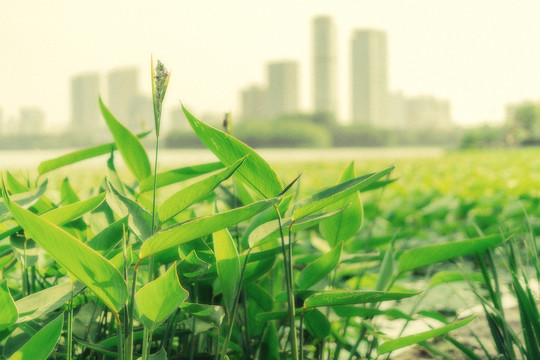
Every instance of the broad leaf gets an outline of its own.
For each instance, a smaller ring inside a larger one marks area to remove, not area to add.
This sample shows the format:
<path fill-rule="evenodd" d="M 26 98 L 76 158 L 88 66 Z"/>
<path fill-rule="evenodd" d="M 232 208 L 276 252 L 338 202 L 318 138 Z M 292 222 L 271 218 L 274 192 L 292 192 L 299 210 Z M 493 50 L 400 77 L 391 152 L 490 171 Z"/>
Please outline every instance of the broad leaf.
<path fill-rule="evenodd" d="M 41 329 L 17 351 L 7 360 L 46 360 L 53 350 L 61 335 L 64 319 L 63 312 L 62 314 L 50 322 Z"/>
<path fill-rule="evenodd" d="M 229 316 L 231 316 L 240 280 L 240 264 L 236 247 L 232 238 L 227 228 L 213 233 L 213 237 L 214 251 L 216 259 L 216 265 L 218 276 L 220 280 L 225 303 Z"/>
<path fill-rule="evenodd" d="M 237 173 L 243 181 L 266 198 L 272 198 L 278 196 L 283 189 L 283 185 L 277 174 L 264 159 L 248 146 L 232 136 L 205 124 L 198 120 L 183 107 L 184 112 L 188 121 L 198 137 L 205 145 L 209 149 L 213 152 L 224 165 L 229 166 L 247 155 L 249 155 L 243 166 L 239 169 Z"/>
<path fill-rule="evenodd" d="M 43 174 L 50 171 L 88 159 L 103 155 L 108 154 L 117 149 L 116 144 L 114 143 L 105 144 L 92 147 L 66 154 L 59 157 L 41 162 L 38 168 L 39 175 Z M 138 138 L 143 138 L 151 132 L 146 132 L 137 135 Z"/>
<path fill-rule="evenodd" d="M 9 200 L 4 188 L 4 200 L 16 220 L 25 231 L 27 236 L 31 238 L 63 267 L 87 286 L 109 307 L 114 311 L 119 311 L 124 305 L 127 298 L 127 286 L 120 272 L 115 268 L 102 256 L 54 224 L 22 208 Z"/>
<path fill-rule="evenodd" d="M 107 199 L 107 203 L 116 214 L 122 217 L 128 216 L 128 224 L 133 233 L 143 241 L 152 235 L 152 215 L 147 211 L 137 202 L 123 195 L 109 182 L 107 182 L 107 186 L 108 190 L 106 198 Z"/>
<path fill-rule="evenodd" d="M 11 196 L 11 201 L 23 207 L 27 208 L 31 206 L 39 200 L 45 192 L 47 187 L 47 179 L 40 186 L 29 191 L 24 193 L 21 193 Z M 5 203 L 4 198 L 0 202 L 0 223 L 10 218 L 9 214 L 9 210 Z"/>
<path fill-rule="evenodd" d="M 158 188 L 180 182 L 224 168 L 224 165 L 220 162 L 214 162 L 212 163 L 190 166 L 159 173 L 157 174 L 156 188 Z M 139 182 L 139 190 L 141 193 L 153 190 L 154 182 L 154 176 L 152 175 Z"/>
<path fill-rule="evenodd" d="M 211 192 L 222 182 L 229 178 L 246 159 L 242 158 L 224 170 L 214 175 L 212 175 L 202 180 L 192 184 L 179 191 L 167 199 L 163 203 L 159 208 L 158 213 L 159 218 L 162 223 L 173 217 L 191 205 L 207 196 Z"/>
<path fill-rule="evenodd" d="M 383 354 L 411 345 L 424 341 L 428 339 L 446 334 L 448 332 L 466 325 L 476 318 L 476 316 L 472 316 L 458 322 L 435 329 L 416 334 L 403 337 L 396 339 L 390 340 L 385 342 L 379 346 L 379 354 Z"/>
<path fill-rule="evenodd" d="M 187 242 L 239 223 L 253 216 L 263 210 L 276 203 L 278 199 L 269 199 L 260 201 L 246 206 L 208 216 L 198 218 L 187 221 L 158 232 L 153 236 L 145 241 L 141 248 L 139 256 L 142 259 L 157 253 L 180 245 Z"/>
<path fill-rule="evenodd" d="M 317 293 L 307 298 L 304 304 L 304 308 L 309 308 L 325 306 L 346 305 L 373 303 L 384 301 L 397 300 L 417 295 L 419 292 L 397 292 L 375 291 L 369 291 L 357 290 L 353 291 L 339 290 L 332 290 L 334 291 L 329 291 Z"/>
<path fill-rule="evenodd" d="M 318 282 L 329 274 L 331 271 L 335 269 L 339 262 L 341 255 L 342 247 L 343 247 L 341 242 L 330 251 L 304 268 L 297 278 L 296 284 L 299 289 L 307 289 Z"/>
<path fill-rule="evenodd" d="M 135 296 L 135 302 L 138 315 L 141 322 L 151 331 L 155 330 L 158 326 L 170 316 L 188 296 L 188 292 L 183 288 L 179 282 L 176 270 L 176 266 L 171 266 L 166 273 L 149 283 L 139 290 Z"/>
<path fill-rule="evenodd" d="M 394 168 L 393 166 L 379 172 L 355 178 L 321 191 L 298 202 L 295 206 L 292 217 L 296 220 L 329 206 L 365 188 L 374 183 L 383 177 L 388 175 Z"/>
<path fill-rule="evenodd" d="M 326 211 L 332 211 L 347 207 L 346 209 L 338 214 L 321 222 L 319 226 L 321 232 L 323 236 L 329 243 L 332 248 L 336 243 L 347 240 L 352 237 L 358 232 L 362 225 L 363 219 L 363 208 L 359 193 L 356 192 L 344 198 L 325 208 Z M 340 178 L 338 184 L 355 178 L 354 162 L 351 162 Z"/>
<path fill-rule="evenodd" d="M 199 304 L 188 303 L 184 303 L 180 305 L 180 310 L 184 311 L 201 320 L 211 324 L 214 326 L 219 327 L 221 324 L 225 315 L 225 312 L 222 306 Z"/>
<path fill-rule="evenodd" d="M 6 280 L 0 280 L 0 309 L 2 309 L 0 312 L 0 331 L 5 329 L 11 326 L 17 321 L 18 317 L 18 311 L 13 299 L 9 291 Z"/>
<path fill-rule="evenodd" d="M 137 137 L 116 119 L 104 104 L 100 97 L 99 102 L 101 110 L 103 116 L 119 150 L 127 166 L 136 178 L 140 181 L 151 175 L 151 168 L 146 151 Z"/>
<path fill-rule="evenodd" d="M 503 238 L 498 235 L 484 237 L 461 241 L 457 241 L 441 244 L 429 245 L 404 251 L 399 258 L 399 272 L 401 273 L 446 260 L 461 256 L 480 252 L 486 249 L 497 245 L 503 242 Z"/>
<path fill-rule="evenodd" d="M 64 305 L 71 298 L 72 292 L 74 297 L 86 287 L 80 282 L 76 282 L 73 284 L 69 281 L 68 281 L 61 284 L 50 287 L 17 300 L 16 305 L 19 311 L 19 318 L 16 322 L 20 323 L 30 321 L 46 315 Z"/>

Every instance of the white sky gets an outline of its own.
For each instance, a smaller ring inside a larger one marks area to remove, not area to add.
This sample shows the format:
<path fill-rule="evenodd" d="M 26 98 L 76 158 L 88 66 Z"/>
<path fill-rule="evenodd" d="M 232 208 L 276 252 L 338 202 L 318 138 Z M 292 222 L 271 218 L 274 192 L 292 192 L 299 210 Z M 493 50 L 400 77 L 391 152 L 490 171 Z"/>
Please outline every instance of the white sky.
<path fill-rule="evenodd" d="M 284 58 L 300 60 L 302 69 L 302 109 L 310 109 L 311 63 L 311 20 L 316 14 L 332 15 L 337 26 L 340 75 L 339 81 L 340 117 L 347 119 L 350 111 L 348 72 L 350 64 L 349 43 L 353 28 L 374 27 L 388 32 L 390 87 L 411 94 L 431 94 L 451 100 L 454 119 L 460 123 L 469 124 L 502 118 L 505 103 L 540 97 L 540 0 L 332 0 L 281 0 L 265 1 L 243 0 L 156 1 L 124 0 L 3 0 L 0 4 L 0 106 L 6 119 L 17 114 L 20 106 L 40 106 L 47 112 L 49 127 L 64 126 L 69 120 L 69 78 L 78 72 L 99 71 L 104 75 L 112 69 L 126 65 L 135 65 L 141 68 L 142 86 L 150 93 L 149 56 L 160 59 L 173 71 L 166 101 L 170 107 L 182 100 L 196 116 L 208 111 L 221 112 L 239 109 L 238 91 L 249 83 L 265 81 L 265 62 Z M 104 76 L 101 85 L 106 89 Z"/>

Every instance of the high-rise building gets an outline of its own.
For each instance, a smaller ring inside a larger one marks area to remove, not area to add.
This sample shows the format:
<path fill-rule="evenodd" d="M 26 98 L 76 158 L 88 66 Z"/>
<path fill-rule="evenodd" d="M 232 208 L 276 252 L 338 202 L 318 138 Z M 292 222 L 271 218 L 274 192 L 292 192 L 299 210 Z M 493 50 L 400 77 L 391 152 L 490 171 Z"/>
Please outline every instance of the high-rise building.
<path fill-rule="evenodd" d="M 313 83 L 313 111 L 320 113 L 327 113 L 335 116 L 337 112 L 337 66 L 336 35 L 335 26 L 331 17 L 327 16 L 317 16 L 313 21 L 312 55 Z"/>
<path fill-rule="evenodd" d="M 42 134 L 44 129 L 45 123 L 45 112 L 41 108 L 33 107 L 25 107 L 19 109 L 19 133 L 25 135 L 38 135 Z"/>
<path fill-rule="evenodd" d="M 278 117 L 287 114 L 293 114 L 299 112 L 299 64 L 295 61 L 277 61 L 269 63 L 267 68 L 268 84 L 267 96 L 268 102 L 268 117 Z"/>
<path fill-rule="evenodd" d="M 71 80 L 71 126 L 72 130 L 81 133 L 94 130 L 100 128 L 105 123 L 101 119 L 98 100 L 99 94 L 99 73 L 87 73 L 75 76 Z"/>
<path fill-rule="evenodd" d="M 352 119 L 353 123 L 369 124 L 376 126 L 386 126 L 387 114 L 386 109 L 388 98 L 388 83 L 387 40 L 386 33 L 382 31 L 369 29 L 357 30 L 353 33 L 351 47 L 351 63 L 352 67 L 351 71 L 352 89 L 351 87 L 352 103 Z"/>
<path fill-rule="evenodd" d="M 122 68 L 111 71 L 108 76 L 108 101 L 107 106 L 114 116 L 121 122 L 132 129 L 138 128 L 137 119 L 133 117 L 132 108 L 133 110 L 133 101 L 139 94 L 139 70 L 136 68 L 129 67 L 127 68 Z"/>
<path fill-rule="evenodd" d="M 258 85 L 254 84 L 246 88 L 241 91 L 241 118 L 249 120 L 260 120 L 264 119 L 268 117 L 267 108 L 267 95 L 268 91 L 265 87 Z"/>

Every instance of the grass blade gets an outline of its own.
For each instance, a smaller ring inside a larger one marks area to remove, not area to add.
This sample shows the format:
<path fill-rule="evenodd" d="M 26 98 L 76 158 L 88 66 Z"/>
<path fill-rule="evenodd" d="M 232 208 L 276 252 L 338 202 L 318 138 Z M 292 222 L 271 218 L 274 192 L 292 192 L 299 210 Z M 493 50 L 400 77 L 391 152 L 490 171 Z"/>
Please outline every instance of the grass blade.
<path fill-rule="evenodd" d="M 63 313 L 46 325 L 41 329 L 17 351 L 7 360 L 46 360 L 53 350 L 60 337 L 62 331 L 64 320 L 64 316 Z"/>

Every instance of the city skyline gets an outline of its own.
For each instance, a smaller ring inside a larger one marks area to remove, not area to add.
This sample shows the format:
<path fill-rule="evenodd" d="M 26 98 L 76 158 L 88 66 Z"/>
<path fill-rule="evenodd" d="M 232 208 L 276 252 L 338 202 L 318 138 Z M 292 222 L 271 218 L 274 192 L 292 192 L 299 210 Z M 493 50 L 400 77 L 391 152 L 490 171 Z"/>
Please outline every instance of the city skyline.
<path fill-rule="evenodd" d="M 2 59 L 0 104 L 5 122 L 18 115 L 20 107 L 29 106 L 45 109 L 50 130 L 69 123 L 69 78 L 80 73 L 92 71 L 102 72 L 125 65 L 133 65 L 142 70 L 141 87 L 149 90 L 149 56 L 162 59 L 173 72 L 166 106 L 178 106 L 179 99 L 195 113 L 232 111 L 238 115 L 238 91 L 244 84 L 264 81 L 261 66 L 267 59 L 294 58 L 301 62 L 301 79 L 309 79 L 311 71 L 309 44 L 310 21 L 315 15 L 328 14 L 334 19 L 338 38 L 338 61 L 342 78 L 349 61 L 346 53 L 352 29 L 365 27 L 385 30 L 391 40 L 389 51 L 392 55 L 389 67 L 391 89 L 400 89 L 410 96 L 436 94 L 451 101 L 456 121 L 461 124 L 503 119 L 505 105 L 529 99 L 536 100 L 540 93 L 540 75 L 536 68 L 540 54 L 533 40 L 540 35 L 540 26 L 535 19 L 540 12 L 540 3 L 529 1 L 515 3 L 503 0 L 494 4 L 480 1 L 473 4 L 463 1 L 448 3 L 417 0 L 407 0 L 398 3 L 387 1 L 359 3 L 350 1 L 331 5 L 321 1 L 300 1 L 294 4 L 276 3 L 261 6 L 242 1 L 235 1 L 227 6 L 216 4 L 212 11 L 201 4 L 179 4 L 169 1 L 158 1 L 150 6 L 123 1 L 114 4 L 98 1 L 88 4 L 76 4 L 66 1 L 44 5 L 24 0 L 3 5 L 0 15 Z M 350 89 L 339 81 L 340 118 L 348 112 Z M 300 110 L 309 109 L 311 102 L 308 80 L 303 82 L 301 91 Z M 130 6 L 129 17 L 125 16 L 125 6 Z"/>

